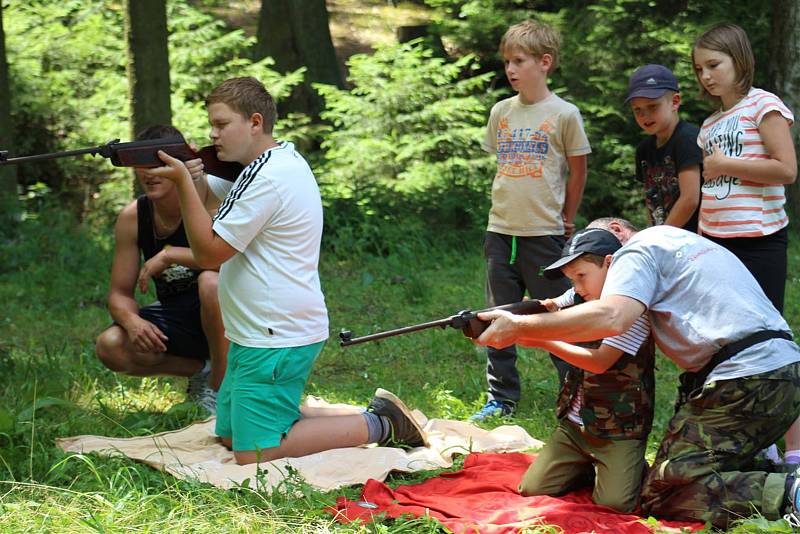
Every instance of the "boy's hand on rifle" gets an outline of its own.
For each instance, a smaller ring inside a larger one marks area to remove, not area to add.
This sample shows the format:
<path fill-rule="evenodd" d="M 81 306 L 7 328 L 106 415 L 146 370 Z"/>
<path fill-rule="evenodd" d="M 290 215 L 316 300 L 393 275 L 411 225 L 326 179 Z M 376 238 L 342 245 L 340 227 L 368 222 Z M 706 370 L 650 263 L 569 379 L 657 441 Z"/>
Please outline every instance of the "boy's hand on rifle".
<path fill-rule="evenodd" d="M 197 159 L 190 160 L 183 162 L 185 166 L 189 172 L 191 177 L 193 181 L 196 181 L 204 176 L 204 165 L 202 159 L 196 158 Z"/>
<path fill-rule="evenodd" d="M 159 150 L 157 155 L 166 165 L 150 169 L 147 171 L 152 174 L 169 180 L 179 184 L 183 181 L 191 182 L 192 176 L 184 162 L 167 154 L 166 152 Z"/>
<path fill-rule="evenodd" d="M 558 305 L 554 299 L 547 298 L 549 299 L 546 299 L 540 300 L 541 304 L 549 311 L 547 312 L 552 312 L 559 311 L 560 309 Z"/>
<path fill-rule="evenodd" d="M 519 316 L 510 313 L 506 311 L 501 311 L 497 310 L 478 314 L 478 319 L 491 322 L 489 326 L 475 341 L 477 344 L 499 348 L 503 348 L 514 344 L 517 337 L 517 327 L 516 323 Z"/>

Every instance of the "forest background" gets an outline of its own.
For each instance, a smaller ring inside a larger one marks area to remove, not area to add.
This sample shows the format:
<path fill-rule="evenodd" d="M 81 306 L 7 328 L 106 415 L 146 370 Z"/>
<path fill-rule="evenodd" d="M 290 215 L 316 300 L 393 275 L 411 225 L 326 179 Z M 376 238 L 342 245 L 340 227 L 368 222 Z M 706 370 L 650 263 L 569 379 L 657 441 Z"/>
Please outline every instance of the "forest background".
<path fill-rule="evenodd" d="M 263 80 L 279 101 L 278 138 L 293 141 L 313 165 L 323 196 L 325 219 L 321 270 L 333 335 L 346 328 L 360 334 L 436 318 L 484 304 L 482 246 L 494 163 L 479 147 L 491 104 L 511 94 L 496 47 L 508 24 L 534 17 L 560 29 L 563 55 L 549 87 L 580 108 L 593 150 L 577 227 L 597 216 L 622 215 L 642 225 L 646 220 L 641 189 L 634 179 L 633 149 L 643 136 L 623 102 L 629 74 L 640 65 L 656 62 L 674 69 L 683 90 L 682 118 L 699 125 L 712 106 L 700 100 L 689 57 L 693 39 L 714 22 L 735 22 L 747 30 L 756 56 L 756 85 L 778 93 L 796 113 L 800 108 L 800 2 L 782 1 L 725 2 L 616 0 L 525 1 L 521 0 L 262 0 L 219 1 L 3 0 L 0 11 L 0 147 L 15 156 L 94 146 L 114 138 L 129 140 L 142 125 L 171 121 L 198 145 L 208 144 L 203 96 L 227 76 L 253 75 Z M 396 521 L 368 527 L 334 525 L 322 509 L 336 498 L 292 480 L 302 499 L 243 491 L 228 492 L 176 480 L 123 460 L 64 455 L 53 446 L 55 437 L 87 433 L 128 436 L 182 427 L 203 414 L 183 399 L 184 382 L 178 379 L 129 379 L 108 373 L 93 357 L 93 337 L 110 322 L 105 307 L 115 213 L 135 195 L 131 173 L 89 156 L 0 169 L 0 442 L 0 530 L 13 531 L 219 530 L 246 531 L 441 531 L 433 520 Z M 307 391 L 333 401 L 363 402 L 377 386 L 392 390 L 431 417 L 466 418 L 485 401 L 485 353 L 453 332 L 428 332 L 345 350 L 330 341 L 313 372 Z M 554 427 L 555 374 L 543 354 L 529 349 L 520 356 L 524 396 L 515 422 L 543 440 Z M 663 357 L 659 364 L 658 415 L 648 452 L 651 456 L 669 415 L 677 370 Z M 788 279 L 786 315 L 793 329 L 798 327 L 797 278 Z M 788 531 L 788 527 L 756 518 L 736 527 L 744 531 Z M 798 187 L 789 187 L 790 218 L 800 216 Z M 790 245 L 790 274 L 798 271 L 798 247 Z M 425 475 L 391 477 L 392 485 L 419 481 Z M 338 493 L 358 495 L 355 487 Z"/>

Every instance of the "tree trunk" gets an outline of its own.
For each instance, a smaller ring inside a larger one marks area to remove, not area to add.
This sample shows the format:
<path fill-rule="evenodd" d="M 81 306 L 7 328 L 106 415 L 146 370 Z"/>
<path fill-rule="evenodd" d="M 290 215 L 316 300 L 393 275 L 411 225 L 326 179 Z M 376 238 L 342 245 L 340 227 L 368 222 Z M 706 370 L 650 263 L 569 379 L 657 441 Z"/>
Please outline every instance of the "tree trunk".
<path fill-rule="evenodd" d="M 329 27 L 329 19 L 325 0 L 262 0 L 257 33 L 257 41 L 253 53 L 256 60 L 269 56 L 275 60 L 275 67 L 277 71 L 285 73 L 303 66 L 307 68 L 304 83 L 296 88 L 289 99 L 281 105 L 284 111 L 298 111 L 305 112 L 314 117 L 318 116 L 323 104 L 322 99 L 312 87 L 310 83 L 317 82 L 344 88 L 344 80 L 335 53 Z"/>
<path fill-rule="evenodd" d="M 0 149 L 5 150 L 12 149 L 11 143 L 13 138 L 13 126 L 11 121 L 9 73 L 5 47 L 5 40 L 2 19 L 2 2 L 0 2 Z M 0 209 L 10 209 L 15 211 L 18 206 L 16 166 L 2 166 L 0 170 Z"/>
<path fill-rule="evenodd" d="M 796 115 L 800 114 L 800 0 L 774 0 L 772 4 L 770 34 L 768 47 L 769 53 L 768 75 L 770 87 L 787 105 Z M 800 184 L 796 183 L 787 186 L 787 207 L 792 218 L 800 217 Z M 796 152 L 800 141 L 800 129 L 795 125 L 791 130 L 793 140 Z"/>
<path fill-rule="evenodd" d="M 171 124 L 169 59 L 168 54 L 168 38 L 166 20 L 166 0 L 125 0 L 125 30 L 128 49 L 128 59 L 129 99 L 131 122 L 131 139 L 144 128 L 154 124 Z"/>

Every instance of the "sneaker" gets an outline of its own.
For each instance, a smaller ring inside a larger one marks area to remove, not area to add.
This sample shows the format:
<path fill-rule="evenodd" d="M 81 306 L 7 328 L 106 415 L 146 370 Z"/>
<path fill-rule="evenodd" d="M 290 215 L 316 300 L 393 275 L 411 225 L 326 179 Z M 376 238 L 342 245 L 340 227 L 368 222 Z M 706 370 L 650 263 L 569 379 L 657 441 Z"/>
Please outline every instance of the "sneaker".
<path fill-rule="evenodd" d="M 788 507 L 791 511 L 784 515 L 784 519 L 788 522 L 793 529 L 800 528 L 800 467 L 793 474 L 794 480 L 786 496 L 788 503 Z"/>
<path fill-rule="evenodd" d="M 207 361 L 203 369 L 188 378 L 187 395 L 187 400 L 203 408 L 212 415 L 216 415 L 216 400 L 217 392 L 212 389 L 207 382 L 211 371 L 210 362 Z"/>
<path fill-rule="evenodd" d="M 405 448 L 411 448 L 423 446 L 428 446 L 426 434 L 416 421 L 408 408 L 397 396 L 386 390 L 378 387 L 366 410 L 380 416 L 384 416 L 389 420 L 391 427 L 387 438 L 378 442 L 378 446 L 389 446 Z"/>
<path fill-rule="evenodd" d="M 509 404 L 494 399 L 487 402 L 480 411 L 470 417 L 468 421 L 476 422 L 483 421 L 491 417 L 507 417 L 512 415 L 514 410 L 512 406 Z"/>

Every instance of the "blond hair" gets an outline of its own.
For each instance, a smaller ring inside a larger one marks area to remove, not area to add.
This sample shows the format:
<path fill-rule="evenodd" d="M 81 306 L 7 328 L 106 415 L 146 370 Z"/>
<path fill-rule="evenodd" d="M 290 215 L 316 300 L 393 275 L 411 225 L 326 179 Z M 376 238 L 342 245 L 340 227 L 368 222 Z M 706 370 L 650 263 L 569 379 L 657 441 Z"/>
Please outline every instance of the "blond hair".
<path fill-rule="evenodd" d="M 743 96 L 748 93 L 753 84 L 755 62 L 749 39 L 741 27 L 731 24 L 722 24 L 713 27 L 699 36 L 695 42 L 692 51 L 692 64 L 695 65 L 695 52 L 697 48 L 703 48 L 709 50 L 723 53 L 731 57 L 736 76 L 735 82 L 737 93 Z M 695 75 L 700 87 L 700 96 L 710 98 L 716 101 L 721 100 L 706 91 L 700 79 L 700 73 L 694 68 Z"/>
<path fill-rule="evenodd" d="M 259 113 L 263 119 L 263 130 L 265 134 L 271 134 L 274 126 L 277 114 L 275 103 L 271 95 L 260 81 L 253 77 L 239 77 L 226 80 L 216 87 L 208 96 L 205 101 L 207 107 L 216 103 L 224 103 L 234 111 L 248 119 L 255 113 Z"/>
<path fill-rule="evenodd" d="M 548 53 L 552 59 L 550 69 L 551 73 L 558 65 L 561 40 L 559 33 L 548 25 L 532 20 L 527 20 L 510 26 L 502 38 L 499 47 L 501 54 L 511 49 L 517 48 L 532 56 L 539 58 Z"/>

